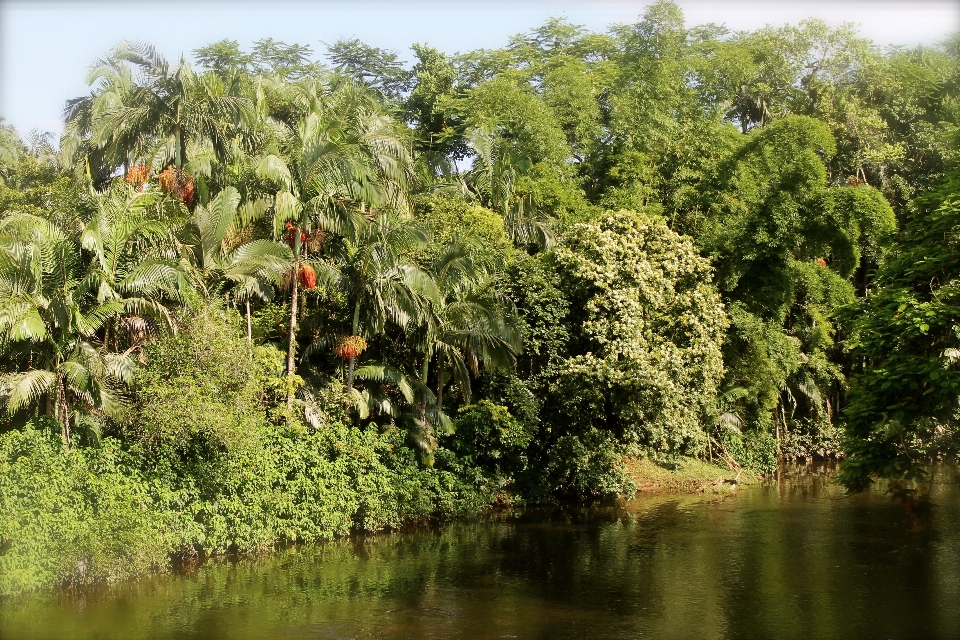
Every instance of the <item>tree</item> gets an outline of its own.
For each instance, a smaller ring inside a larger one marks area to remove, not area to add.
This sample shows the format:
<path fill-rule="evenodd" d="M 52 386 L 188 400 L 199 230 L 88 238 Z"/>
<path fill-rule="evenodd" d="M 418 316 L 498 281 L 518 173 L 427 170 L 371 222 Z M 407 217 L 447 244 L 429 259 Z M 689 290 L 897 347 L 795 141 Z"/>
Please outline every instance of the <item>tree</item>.
<path fill-rule="evenodd" d="M 10 126 L 3 124 L 3 119 L 0 117 L 0 179 L 3 179 L 8 170 L 16 165 L 20 156 L 23 152 L 23 146 L 21 141 L 15 130 Z"/>
<path fill-rule="evenodd" d="M 106 150 L 116 164 L 129 163 L 134 159 L 148 158 L 152 165 L 162 167 L 171 162 L 181 168 L 187 161 L 188 142 L 210 142 L 220 158 L 228 157 L 230 132 L 248 126 L 253 120 L 252 103 L 247 97 L 231 92 L 231 88 L 213 73 L 197 76 L 184 61 L 173 67 L 149 44 L 121 42 L 106 60 L 99 61 L 88 77 L 88 84 L 102 83 L 92 97 L 75 101 L 68 109 L 69 129 L 76 137 L 88 134 L 92 147 Z M 134 84 L 125 66 L 129 64 L 138 69 L 144 81 L 143 85 Z"/>
<path fill-rule="evenodd" d="M 356 239 L 367 224 L 366 214 L 378 206 L 405 213 L 407 206 L 405 190 L 408 180 L 409 155 L 391 119 L 380 111 L 363 89 L 352 85 L 341 86 L 332 91 L 315 82 L 305 82 L 290 89 L 295 100 L 304 107 L 304 113 L 294 125 L 285 127 L 280 136 L 281 153 L 268 153 L 260 158 L 257 170 L 261 177 L 272 181 L 280 187 L 274 196 L 274 231 L 278 235 L 286 222 L 300 230 L 292 235 L 294 255 L 293 274 L 299 274 L 302 247 L 301 234 L 312 234 L 316 230 Z M 288 375 L 293 375 L 298 288 L 297 276 L 291 279 L 291 319 L 288 356 Z M 328 273 L 324 264 L 317 264 L 322 268 L 321 275 Z"/>
<path fill-rule="evenodd" d="M 465 157 L 467 149 L 462 122 L 448 111 L 456 97 L 458 72 L 452 60 L 436 49 L 415 43 L 412 47 L 417 60 L 411 72 L 412 88 L 405 104 L 407 119 L 415 124 L 415 148 L 430 161 L 436 163 L 438 157 L 459 160 Z"/>
<path fill-rule="evenodd" d="M 596 223 L 575 225 L 564 234 L 556 252 L 556 267 L 564 294 L 569 301 L 569 355 L 540 375 L 546 392 L 544 407 L 556 437 L 566 434 L 581 437 L 595 430 L 612 434 L 625 443 L 638 445 L 655 455 L 698 455 L 706 449 L 708 431 L 702 423 L 706 411 L 711 407 L 724 372 L 720 349 L 727 323 L 720 297 L 711 283 L 712 270 L 708 262 L 698 255 L 692 243 L 669 229 L 663 220 L 646 214 L 624 211 L 608 214 Z"/>
<path fill-rule="evenodd" d="M 65 445 L 71 443 L 71 419 L 77 420 L 80 414 L 98 411 L 110 416 L 118 416 L 125 406 L 117 386 L 130 380 L 134 365 L 128 354 L 107 353 L 95 346 L 96 333 L 109 322 L 124 313 L 124 304 L 116 299 L 98 300 L 84 276 L 85 267 L 78 234 L 67 226 L 29 214 L 12 214 L 0 223 L 0 336 L 7 359 L 14 362 L 14 372 L 3 374 L 2 383 L 7 397 L 6 408 L 11 415 L 28 408 L 40 406 L 60 424 Z"/>
<path fill-rule="evenodd" d="M 328 57 L 333 64 L 334 70 L 355 81 L 376 90 L 385 101 L 398 101 L 403 93 L 409 90 L 410 72 L 403 68 L 404 63 L 398 59 L 397 53 L 367 45 L 356 39 L 348 40 L 342 39 L 328 46 Z"/>
<path fill-rule="evenodd" d="M 159 330 L 172 328 L 171 318 L 163 302 L 183 302 L 190 287 L 186 274 L 176 260 L 176 246 L 164 207 L 169 201 L 162 200 L 155 191 L 144 193 L 118 181 L 106 193 L 93 197 L 94 211 L 83 227 L 79 240 L 90 261 L 85 274 L 84 286 L 94 293 L 99 303 L 114 301 L 122 305 L 123 311 L 104 325 L 103 344 L 105 350 L 120 351 L 120 334 L 125 333 L 133 349 Z"/>
<path fill-rule="evenodd" d="M 899 238 L 892 257 L 879 268 L 873 293 L 849 310 L 855 330 L 849 344 L 852 353 L 865 364 L 853 378 L 845 415 L 848 453 L 841 466 L 841 481 L 852 491 L 864 490 L 877 478 L 890 478 L 897 481 L 919 480 L 927 476 L 930 459 L 956 455 L 960 449 L 958 398 L 960 394 L 960 257 L 956 251 L 960 235 L 960 200 L 957 196 L 959 182 L 956 178 L 946 187 L 947 197 L 928 198 L 922 211 Z"/>
<path fill-rule="evenodd" d="M 520 348 L 520 338 L 514 323 L 512 304 L 494 290 L 491 280 L 491 268 L 465 240 L 456 238 L 442 249 L 431 270 L 438 289 L 436 301 L 431 304 L 423 328 L 424 355 L 420 380 L 427 385 L 430 362 L 437 358 L 437 407 L 441 410 L 445 382 L 446 366 L 450 367 L 453 381 L 458 384 L 465 401 L 469 404 L 471 395 L 470 374 L 478 377 L 480 362 L 488 370 L 502 369 L 511 370 L 516 364 L 515 354 Z"/>
<path fill-rule="evenodd" d="M 723 293 L 732 327 L 724 351 L 728 387 L 748 388 L 743 416 L 748 423 L 781 435 L 796 398 L 813 401 L 808 413 L 835 414 L 837 402 L 824 402 L 842 389 L 843 380 L 834 339 L 837 310 L 854 300 L 855 290 L 850 280 L 859 272 L 862 279 L 873 268 L 896 225 L 892 209 L 879 192 L 865 185 L 829 187 L 826 163 L 836 150 L 834 140 L 825 124 L 803 116 L 788 116 L 750 134 L 745 141 L 718 162 L 713 176 L 702 186 L 700 211 L 680 218 L 677 228 L 693 235 L 716 267 L 718 289 Z M 809 380 L 817 380 L 818 393 L 803 393 L 799 385 L 812 390 Z"/>
<path fill-rule="evenodd" d="M 555 237 L 549 225 L 549 221 L 530 194 L 518 193 L 517 182 L 531 170 L 532 166 L 528 159 L 511 153 L 500 137 L 488 131 L 476 129 L 471 136 L 471 145 L 476 154 L 473 166 L 466 178 L 468 184 L 484 205 L 497 212 L 503 217 L 507 233 L 518 246 L 526 248 L 531 245 L 544 249 L 550 248 L 555 242 Z"/>
<path fill-rule="evenodd" d="M 192 261 L 196 268 L 198 282 L 208 297 L 213 289 L 228 283 L 234 287 L 233 294 L 245 302 L 248 343 L 252 343 L 249 299 L 255 295 L 265 301 L 273 298 L 273 286 L 280 284 L 282 275 L 289 270 L 293 259 L 292 250 L 284 244 L 265 239 L 255 239 L 244 242 L 242 232 L 244 228 L 265 214 L 266 206 L 261 202 L 248 202 L 241 206 L 239 193 L 234 187 L 227 187 L 213 198 L 206 206 L 200 204 L 194 209 L 193 218 L 182 239 L 192 248 Z"/>
<path fill-rule="evenodd" d="M 339 285 L 345 294 L 351 315 L 348 321 L 351 335 L 372 338 L 382 334 L 389 323 L 404 329 L 421 321 L 429 301 L 438 301 L 439 296 L 436 285 L 430 275 L 406 258 L 406 254 L 426 243 L 427 236 L 415 221 L 400 222 L 381 215 L 360 233 L 355 242 L 344 236 L 334 242 L 330 250 L 331 259 L 339 274 Z M 347 390 L 352 388 L 356 354 L 349 355 Z"/>

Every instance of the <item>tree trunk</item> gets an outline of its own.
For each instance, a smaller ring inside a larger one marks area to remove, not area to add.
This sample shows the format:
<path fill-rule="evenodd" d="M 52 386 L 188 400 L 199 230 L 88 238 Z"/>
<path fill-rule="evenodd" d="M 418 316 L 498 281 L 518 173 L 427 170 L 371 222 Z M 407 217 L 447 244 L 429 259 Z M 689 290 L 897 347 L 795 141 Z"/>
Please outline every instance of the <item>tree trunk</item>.
<path fill-rule="evenodd" d="M 293 375 L 295 371 L 295 342 L 297 323 L 298 287 L 299 261 L 294 263 L 292 282 L 292 288 L 291 309 L 288 350 L 287 365 L 287 373 L 288 377 Z M 292 407 L 293 395 L 292 387 L 288 392 L 287 405 L 288 409 Z"/>
<path fill-rule="evenodd" d="M 67 447 L 69 447 L 71 443 L 68 408 L 66 398 L 66 392 L 62 374 L 58 374 L 57 378 L 56 399 L 56 417 L 61 425 L 62 437 Z"/>
<path fill-rule="evenodd" d="M 252 325 L 249 298 L 247 298 L 245 302 L 246 321 L 247 329 L 247 340 L 248 344 L 252 349 Z"/>
<path fill-rule="evenodd" d="M 438 355 L 438 378 L 437 401 L 437 407 L 438 411 L 442 411 L 443 401 L 444 375 L 444 353 L 441 351 Z"/>
<path fill-rule="evenodd" d="M 182 136 L 182 131 L 180 126 L 178 123 L 175 128 L 175 142 L 176 146 L 175 153 L 175 165 L 178 169 L 182 167 L 184 152 L 184 142 Z M 178 102 L 177 109 L 177 118 L 179 121 L 179 112 L 180 106 Z"/>
<path fill-rule="evenodd" d="M 358 300 L 355 304 L 352 326 L 352 335 L 358 335 L 359 325 L 360 302 Z M 355 356 L 351 356 L 349 360 L 348 376 L 347 383 L 347 389 L 348 391 L 352 390 L 353 386 L 355 362 Z"/>

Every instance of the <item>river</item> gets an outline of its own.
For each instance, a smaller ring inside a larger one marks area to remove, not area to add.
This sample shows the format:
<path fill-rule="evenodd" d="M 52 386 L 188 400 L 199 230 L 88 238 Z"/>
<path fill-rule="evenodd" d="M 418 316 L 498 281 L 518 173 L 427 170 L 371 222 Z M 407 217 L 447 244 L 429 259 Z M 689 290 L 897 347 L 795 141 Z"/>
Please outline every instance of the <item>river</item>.
<path fill-rule="evenodd" d="M 794 472 L 727 497 L 643 497 L 615 506 L 526 510 L 487 521 L 291 548 L 264 557 L 212 561 L 188 571 L 77 592 L 63 592 L 0 603 L 0 637 L 14 639 L 158 639 L 537 638 L 694 638 L 699 639 L 960 638 L 960 489 L 942 474 L 932 493 L 936 505 L 933 533 L 913 534 L 904 510 L 879 492 L 847 497 L 821 472 Z"/>

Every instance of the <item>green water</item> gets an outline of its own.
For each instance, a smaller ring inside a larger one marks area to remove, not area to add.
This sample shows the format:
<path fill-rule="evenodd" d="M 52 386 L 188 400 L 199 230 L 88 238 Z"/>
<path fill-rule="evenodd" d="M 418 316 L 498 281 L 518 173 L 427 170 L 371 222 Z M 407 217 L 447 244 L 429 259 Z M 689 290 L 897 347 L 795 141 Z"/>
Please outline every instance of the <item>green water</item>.
<path fill-rule="evenodd" d="M 724 499 L 660 497 L 636 500 L 617 507 L 528 511 L 494 521 L 291 549 L 262 558 L 212 562 L 180 575 L 167 575 L 94 590 L 0 602 L 0 638 L 100 639 L 171 638 L 235 639 L 270 638 L 825 638 L 960 638 L 960 489 L 946 482 L 935 486 L 937 539 L 924 541 L 913 535 L 903 510 L 879 494 L 845 498 L 825 477 L 814 474 L 747 489 Z"/>

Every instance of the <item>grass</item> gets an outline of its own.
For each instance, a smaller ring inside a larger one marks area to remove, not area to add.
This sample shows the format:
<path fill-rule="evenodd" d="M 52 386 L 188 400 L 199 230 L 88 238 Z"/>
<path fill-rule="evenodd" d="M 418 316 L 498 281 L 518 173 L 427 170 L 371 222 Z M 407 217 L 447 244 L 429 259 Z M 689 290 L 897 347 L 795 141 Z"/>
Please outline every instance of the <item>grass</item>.
<path fill-rule="evenodd" d="M 747 471 L 735 471 L 693 458 L 685 458 L 673 470 L 662 467 L 647 459 L 628 458 L 624 460 L 627 472 L 636 484 L 638 493 L 649 494 L 691 494 L 700 493 L 727 494 L 736 490 L 738 486 L 744 486 L 756 484 L 758 480 L 755 475 Z"/>

